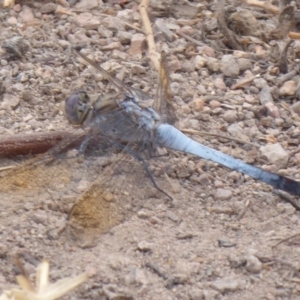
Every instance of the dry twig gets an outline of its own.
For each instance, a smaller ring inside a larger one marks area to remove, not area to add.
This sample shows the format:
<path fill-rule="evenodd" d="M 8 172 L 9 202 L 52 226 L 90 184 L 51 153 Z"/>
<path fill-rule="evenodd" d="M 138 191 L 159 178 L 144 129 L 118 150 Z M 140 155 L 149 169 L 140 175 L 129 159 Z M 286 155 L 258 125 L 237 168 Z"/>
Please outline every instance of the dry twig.
<path fill-rule="evenodd" d="M 258 78 L 259 77 L 260 77 L 259 73 L 258 75 L 254 75 L 247 77 L 243 78 L 233 85 L 231 86 L 231 90 L 235 90 L 237 89 L 246 87 L 250 85 L 254 79 Z"/>
<path fill-rule="evenodd" d="M 149 5 L 150 0 L 142 0 L 141 4 L 140 4 L 139 8 L 143 23 L 147 39 L 149 52 L 149 56 L 154 65 L 156 70 L 159 71 L 160 69 L 160 58 L 161 60 L 160 54 L 156 51 L 156 47 L 152 30 L 151 24 L 147 13 L 147 9 Z"/>
<path fill-rule="evenodd" d="M 3 5 L 4 8 L 12 7 L 15 3 L 15 0 L 4 0 Z"/>
<path fill-rule="evenodd" d="M 289 32 L 289 33 L 288 37 L 292 39 L 300 39 L 300 33 L 296 32 Z"/>
<path fill-rule="evenodd" d="M 244 3 L 248 4 L 246 5 L 255 6 L 264 9 L 269 12 L 273 13 L 274 14 L 278 14 L 280 10 L 279 9 L 278 7 L 274 6 L 269 2 L 267 1 L 249 0 L 244 0 Z"/>
<path fill-rule="evenodd" d="M 251 200 L 247 200 L 246 204 L 242 211 L 241 211 L 237 217 L 237 220 L 239 220 L 244 217 L 244 216 L 246 212 L 250 206 L 251 204 Z"/>
<path fill-rule="evenodd" d="M 69 132 L 65 132 L 59 131 L 57 132 L 53 132 L 41 133 L 26 135 L 4 136 L 0 138 L 0 157 L 11 157 L 19 155 L 38 154 L 43 153 L 47 151 L 57 144 L 63 139 L 67 137 L 71 137 L 73 135 Z"/>
<path fill-rule="evenodd" d="M 181 32 L 176 33 L 180 36 L 181 36 L 187 40 L 195 44 L 196 45 L 200 46 L 201 47 L 206 45 L 204 43 L 193 38 Z"/>
<path fill-rule="evenodd" d="M 221 31 L 226 38 L 228 43 L 232 49 L 239 50 L 241 50 L 242 52 L 243 49 L 235 35 L 228 27 L 226 22 L 225 13 L 223 2 L 223 0 L 219 0 L 217 4 L 217 17 L 219 30 Z"/>
<path fill-rule="evenodd" d="M 49 284 L 49 263 L 46 259 L 37 267 L 36 282 L 36 286 L 33 285 L 23 270 L 22 275 L 17 275 L 17 281 L 22 289 L 13 289 L 5 292 L 0 296 L 0 300 L 53 300 L 58 299 L 66 294 L 82 283 L 87 280 L 87 274 L 81 274 L 74 278 L 66 278 L 59 281 L 54 284 Z M 23 269 L 18 260 L 19 268 Z"/>
<path fill-rule="evenodd" d="M 300 235 L 300 233 L 295 233 L 297 234 L 293 234 L 293 235 L 279 241 L 279 242 L 272 246 L 272 248 L 274 248 L 281 244 L 294 238 Z"/>
<path fill-rule="evenodd" d="M 291 40 L 286 43 L 286 44 L 280 55 L 279 62 L 279 68 L 280 72 L 286 74 L 288 71 L 288 66 L 287 53 L 289 48 L 292 44 L 295 41 Z"/>

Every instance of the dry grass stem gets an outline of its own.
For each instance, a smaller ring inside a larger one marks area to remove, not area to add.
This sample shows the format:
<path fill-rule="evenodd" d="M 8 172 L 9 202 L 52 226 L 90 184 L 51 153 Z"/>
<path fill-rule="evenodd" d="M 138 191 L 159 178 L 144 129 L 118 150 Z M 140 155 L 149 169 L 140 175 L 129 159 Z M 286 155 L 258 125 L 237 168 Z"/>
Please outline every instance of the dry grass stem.
<path fill-rule="evenodd" d="M 12 7 L 15 3 L 15 0 L 4 0 L 3 5 L 4 8 Z"/>
<path fill-rule="evenodd" d="M 66 278 L 59 281 L 53 284 L 49 284 L 49 261 L 45 260 L 37 267 L 36 286 L 34 287 L 26 275 L 24 274 L 17 276 L 17 281 L 21 288 L 22 289 L 13 289 L 5 292 L 0 296 L 0 300 L 54 300 L 60 298 L 69 292 L 82 283 L 87 280 L 87 274 L 81 274 L 74 278 Z"/>
<path fill-rule="evenodd" d="M 157 52 L 153 34 L 151 24 L 148 16 L 147 9 L 149 5 L 150 0 L 143 0 L 140 5 L 139 8 L 143 23 L 146 36 L 148 45 L 149 52 L 149 56 L 154 65 L 156 70 L 159 72 L 160 68 L 160 61 L 161 57 L 159 53 Z"/>
<path fill-rule="evenodd" d="M 269 12 L 274 14 L 278 14 L 280 11 L 278 7 L 274 6 L 270 3 L 266 1 L 250 0 L 244 0 L 244 4 L 245 3 L 251 6 L 255 6 L 264 9 Z"/>

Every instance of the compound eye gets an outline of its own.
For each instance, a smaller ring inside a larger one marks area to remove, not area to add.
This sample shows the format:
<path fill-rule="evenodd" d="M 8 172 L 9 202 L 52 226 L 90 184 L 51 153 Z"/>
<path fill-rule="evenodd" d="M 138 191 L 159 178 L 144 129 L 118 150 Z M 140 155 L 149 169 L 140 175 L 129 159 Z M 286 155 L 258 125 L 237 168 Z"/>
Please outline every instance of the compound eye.
<path fill-rule="evenodd" d="M 90 100 L 86 92 L 82 91 L 75 93 L 68 97 L 65 102 L 65 113 L 69 121 L 73 124 L 78 125 L 82 124 L 84 120 L 86 115 L 90 109 L 90 105 L 89 104 Z"/>

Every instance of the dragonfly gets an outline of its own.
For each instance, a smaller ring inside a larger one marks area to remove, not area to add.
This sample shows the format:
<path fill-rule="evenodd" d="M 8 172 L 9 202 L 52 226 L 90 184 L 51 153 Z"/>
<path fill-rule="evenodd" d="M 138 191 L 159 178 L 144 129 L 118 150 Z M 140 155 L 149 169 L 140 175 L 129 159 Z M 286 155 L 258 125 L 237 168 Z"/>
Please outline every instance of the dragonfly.
<path fill-rule="evenodd" d="M 133 90 L 124 85 L 123 83 L 113 78 L 102 68 L 80 52 L 76 51 L 77 56 L 78 55 L 107 77 L 111 82 L 125 91 L 125 98 L 120 102 L 114 98 L 112 107 L 122 111 L 126 115 L 125 119 L 130 119 L 135 118 L 134 122 L 136 126 L 133 129 L 136 133 L 133 138 L 131 132 L 127 138 L 128 131 L 125 125 L 125 130 L 118 131 L 118 135 L 128 142 L 134 139 L 139 142 L 142 138 L 143 143 L 155 144 L 157 146 L 194 155 L 215 162 L 231 169 L 242 173 L 264 182 L 276 188 L 298 196 L 300 195 L 300 182 L 294 180 L 278 174 L 267 171 L 234 158 L 221 152 L 205 146 L 187 136 L 171 124 L 175 122 L 176 118 L 168 86 L 168 77 L 166 76 L 165 55 L 162 60 L 160 77 L 163 83 L 160 89 L 168 92 L 161 93 L 151 107 L 144 107 L 137 97 Z M 106 101 L 91 105 L 87 105 L 86 93 L 82 96 L 81 92 L 73 95 L 66 100 L 66 108 L 67 116 L 71 122 L 82 124 L 87 120 L 93 119 L 92 124 L 98 118 L 91 115 L 101 114 L 101 109 L 107 105 Z M 102 122 L 100 122 L 98 128 L 101 131 Z M 124 125 L 121 120 L 118 124 Z M 108 124 L 105 120 L 102 124 Z M 162 110 L 164 110 L 165 115 L 163 116 Z"/>
<path fill-rule="evenodd" d="M 58 197 L 50 191 L 60 188 L 69 191 L 78 189 L 78 184 L 82 186 L 81 178 L 86 178 L 93 183 L 85 185 L 85 190 L 69 208 L 68 213 L 66 230 L 68 238 L 81 247 L 86 247 L 94 244 L 100 235 L 141 209 L 147 199 L 158 193 L 160 197 L 172 203 L 172 197 L 168 192 L 170 185 L 166 177 L 162 176 L 157 180 L 153 175 L 159 168 L 152 167 L 158 159 L 154 159 L 162 148 L 173 151 L 177 151 L 215 162 L 230 169 L 243 173 L 283 191 L 296 195 L 300 195 L 300 183 L 284 176 L 267 171 L 234 158 L 221 152 L 205 146 L 189 137 L 174 126 L 176 122 L 176 116 L 169 85 L 165 54 L 162 55 L 159 86 L 157 96 L 154 100 L 146 96 L 140 91 L 128 86 L 118 79 L 113 77 L 98 64 L 83 54 L 82 50 L 73 49 L 74 53 L 92 66 L 117 88 L 118 92 L 111 94 L 103 95 L 93 99 L 83 90 L 75 92 L 66 99 L 64 108 L 66 116 L 71 123 L 80 127 L 81 133 L 76 137 L 81 141 L 77 152 L 66 151 L 75 140 L 69 140 L 63 141 L 46 154 L 28 161 L 17 170 L 13 171 L 11 176 L 5 176 L 0 182 L 0 188 L 8 195 L 12 193 L 22 198 L 26 193 L 26 197 L 36 197 L 36 188 L 41 192 L 47 190 L 51 198 Z M 91 144 L 95 145 L 95 151 L 98 155 L 96 160 L 88 157 L 82 158 Z M 40 176 L 41 172 L 47 173 L 52 182 Z M 80 169 L 80 176 L 71 174 L 73 169 Z M 66 159 L 58 159 L 62 155 Z"/>

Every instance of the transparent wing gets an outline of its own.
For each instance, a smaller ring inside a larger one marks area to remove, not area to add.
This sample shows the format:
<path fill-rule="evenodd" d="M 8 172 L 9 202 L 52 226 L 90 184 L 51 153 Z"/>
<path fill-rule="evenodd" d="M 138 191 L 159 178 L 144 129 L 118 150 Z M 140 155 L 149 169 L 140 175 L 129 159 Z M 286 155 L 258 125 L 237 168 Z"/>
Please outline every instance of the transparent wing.
<path fill-rule="evenodd" d="M 114 226 L 128 219 L 146 204 L 149 198 L 156 196 L 166 201 L 166 196 L 154 187 L 156 181 L 166 190 L 167 184 L 162 178 L 154 178 L 154 183 L 149 176 L 149 169 L 146 163 L 134 149 L 136 142 L 128 143 L 124 145 L 111 138 L 107 138 L 102 133 L 98 135 L 92 134 L 93 141 L 87 146 L 86 157 L 76 156 L 73 150 L 66 152 L 55 149 L 46 154 L 24 162 L 21 166 L 5 174 L 1 174 L 0 185 L 1 195 L 5 200 L 3 210 L 12 218 L 8 218 L 8 228 L 10 220 L 14 220 L 16 214 L 30 220 L 37 210 L 43 210 L 54 209 L 62 221 L 68 216 L 66 231 L 68 240 L 75 242 L 79 247 L 87 247 L 95 245 L 99 236 Z M 106 115 L 111 120 L 117 113 L 119 118 L 108 125 L 120 129 L 122 118 L 121 111 L 115 111 Z M 150 160 L 152 172 L 155 162 Z M 118 133 L 125 134 L 128 129 L 124 129 Z M 157 166 L 155 173 L 159 175 L 159 166 Z M 67 149 L 65 146 L 60 148 Z"/>
<path fill-rule="evenodd" d="M 67 233 L 69 238 L 81 247 L 87 247 L 95 244 L 98 237 L 112 227 L 128 219 L 145 205 L 149 204 L 149 198 L 153 197 L 157 192 L 149 179 L 147 172 L 139 162 L 132 158 L 127 157 L 122 154 L 114 156 L 112 164 L 106 167 L 99 178 L 94 181 L 86 191 L 77 200 L 69 214 Z"/>
<path fill-rule="evenodd" d="M 104 77 L 118 88 L 120 92 L 122 92 L 129 96 L 130 95 L 137 102 L 141 100 L 146 100 L 150 98 L 147 94 L 140 90 L 129 87 L 117 78 L 112 76 L 98 64 L 94 62 L 86 56 L 80 52 L 75 49 L 74 48 L 74 52 L 101 73 Z"/>
<path fill-rule="evenodd" d="M 153 104 L 153 109 L 157 111 L 162 117 L 164 121 L 170 124 L 174 124 L 176 121 L 176 115 L 174 107 L 172 103 L 173 99 L 170 87 L 170 82 L 168 73 L 167 66 L 166 56 L 164 51 L 162 51 L 161 56 L 160 66 L 159 79 L 159 84 L 157 94 L 157 96 Z"/>

